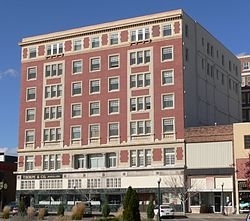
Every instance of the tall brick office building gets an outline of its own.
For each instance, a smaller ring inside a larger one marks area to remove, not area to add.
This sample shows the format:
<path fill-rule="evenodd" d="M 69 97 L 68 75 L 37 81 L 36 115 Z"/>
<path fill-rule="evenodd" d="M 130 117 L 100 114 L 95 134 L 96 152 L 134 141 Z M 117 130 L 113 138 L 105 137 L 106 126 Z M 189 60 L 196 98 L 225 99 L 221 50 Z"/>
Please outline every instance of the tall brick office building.
<path fill-rule="evenodd" d="M 31 37 L 23 38 L 20 43 L 21 49 L 22 74 L 17 183 L 17 198 L 36 204 L 53 206 L 62 202 L 70 207 L 77 200 L 91 200 L 97 203 L 103 200 L 106 194 L 110 204 L 120 204 L 127 187 L 131 186 L 138 191 L 141 204 L 147 204 L 151 195 L 155 197 L 158 177 L 162 178 L 161 187 L 164 193 L 163 202 L 172 202 L 173 195 L 167 193 L 170 186 L 165 180 L 171 177 L 184 177 L 185 155 L 184 128 L 218 124 L 229 124 L 241 121 L 240 88 L 240 65 L 237 58 L 205 29 L 181 10 L 175 10 L 149 15 L 79 28 Z"/>

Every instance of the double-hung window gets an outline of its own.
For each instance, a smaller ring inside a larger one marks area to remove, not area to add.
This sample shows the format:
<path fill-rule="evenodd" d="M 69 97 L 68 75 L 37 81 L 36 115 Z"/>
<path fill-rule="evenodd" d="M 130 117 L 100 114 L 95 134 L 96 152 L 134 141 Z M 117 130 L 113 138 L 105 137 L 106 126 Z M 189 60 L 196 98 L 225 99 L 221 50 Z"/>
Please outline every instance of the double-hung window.
<path fill-rule="evenodd" d="M 99 93 L 100 91 L 100 80 L 91 80 L 90 83 L 90 93 Z"/>
<path fill-rule="evenodd" d="M 119 100 L 110 100 L 109 103 L 109 114 L 112 114 L 119 113 Z"/>
<path fill-rule="evenodd" d="M 34 100 L 36 99 L 36 88 L 28 88 L 27 91 L 27 98 L 26 96 L 27 101 Z"/>
<path fill-rule="evenodd" d="M 75 82 L 77 83 L 73 83 L 72 86 L 72 93 L 73 97 L 75 95 L 80 95 L 82 92 L 82 86 L 81 82 Z"/>
<path fill-rule="evenodd" d="M 32 47 L 30 48 L 29 49 L 29 58 L 36 58 L 37 56 L 37 48 L 36 47 Z"/>
<path fill-rule="evenodd" d="M 74 45 L 73 48 L 74 51 L 78 51 L 82 49 L 82 40 L 80 39 L 76 39 L 78 40 L 74 40 L 73 45 Z"/>
<path fill-rule="evenodd" d="M 166 94 L 162 96 L 162 105 L 163 109 L 169 109 L 174 107 L 174 94 Z"/>
<path fill-rule="evenodd" d="M 113 33 L 111 34 L 110 35 L 110 45 L 115 45 L 119 43 L 119 34 L 117 33 Z"/>
<path fill-rule="evenodd" d="M 48 56 L 62 54 L 63 52 L 63 43 L 53 43 L 55 44 L 51 44 L 47 45 L 47 54 Z"/>
<path fill-rule="evenodd" d="M 163 36 L 171 36 L 172 34 L 172 25 L 170 24 L 166 24 L 164 25 L 163 26 Z"/>
<path fill-rule="evenodd" d="M 35 121 L 35 109 L 27 109 L 26 112 L 26 121 Z"/>
<path fill-rule="evenodd" d="M 166 47 L 162 48 L 162 61 L 174 60 L 173 59 L 173 48 L 171 45 L 170 47 Z"/>
<path fill-rule="evenodd" d="M 81 115 L 82 109 L 82 105 L 80 104 L 72 104 L 72 111 L 71 115 L 73 118 L 76 117 L 80 117 Z"/>
<path fill-rule="evenodd" d="M 163 133 L 166 134 L 173 134 L 174 132 L 174 127 L 175 125 L 174 118 L 164 118 L 163 121 Z"/>
<path fill-rule="evenodd" d="M 110 123 L 109 126 L 109 137 L 118 137 L 119 133 L 119 123 Z"/>
<path fill-rule="evenodd" d="M 142 28 L 134 30 L 132 30 L 130 34 L 131 36 L 131 42 L 143 41 L 151 39 L 150 38 L 150 32 L 148 27 L 146 28 Z"/>
<path fill-rule="evenodd" d="M 162 72 L 162 85 L 170 85 L 174 83 L 174 71 L 172 70 L 165 70 L 163 71 Z"/>
<path fill-rule="evenodd" d="M 118 91 L 119 89 L 119 78 L 117 77 L 113 77 L 109 78 L 109 86 L 108 84 L 109 88 L 109 91 Z"/>
<path fill-rule="evenodd" d="M 90 139 L 97 138 L 101 137 L 100 136 L 100 125 L 98 124 L 92 124 L 94 125 L 90 125 L 90 136 L 89 134 Z"/>
<path fill-rule="evenodd" d="M 100 38 L 98 37 L 93 37 L 91 40 L 91 44 L 92 48 L 96 48 L 100 47 Z"/>
<path fill-rule="evenodd" d="M 34 67 L 30 68 L 28 68 L 27 79 L 29 80 L 36 79 L 37 73 L 37 69 Z"/>
<path fill-rule="evenodd" d="M 81 127 L 79 126 L 73 126 L 71 129 L 71 140 L 80 140 L 81 138 Z"/>
<path fill-rule="evenodd" d="M 110 68 L 115 68 L 119 67 L 119 55 L 111 55 L 113 56 L 109 56 L 109 68 L 112 69 Z"/>
<path fill-rule="evenodd" d="M 165 166 L 170 166 L 175 164 L 175 154 L 176 156 L 175 152 L 175 148 L 166 148 L 164 151 L 165 157 L 164 155 Z"/>
<path fill-rule="evenodd" d="M 100 60 L 102 60 L 98 57 L 99 58 L 91 58 L 90 61 L 91 65 L 90 63 L 90 70 L 92 71 L 96 71 L 100 70 Z"/>
<path fill-rule="evenodd" d="M 97 115 L 101 114 L 100 113 L 100 102 L 93 102 L 91 103 L 90 104 L 90 116 Z"/>
<path fill-rule="evenodd" d="M 28 143 L 33 143 L 35 140 L 35 130 L 26 130 L 25 137 L 25 142 Z"/>
<path fill-rule="evenodd" d="M 26 156 L 25 159 L 25 171 L 33 170 L 34 162 L 34 157 L 32 156 Z"/>
<path fill-rule="evenodd" d="M 73 61 L 73 72 L 72 70 L 73 74 L 81 73 L 82 71 L 82 60 L 77 60 L 79 61 Z"/>

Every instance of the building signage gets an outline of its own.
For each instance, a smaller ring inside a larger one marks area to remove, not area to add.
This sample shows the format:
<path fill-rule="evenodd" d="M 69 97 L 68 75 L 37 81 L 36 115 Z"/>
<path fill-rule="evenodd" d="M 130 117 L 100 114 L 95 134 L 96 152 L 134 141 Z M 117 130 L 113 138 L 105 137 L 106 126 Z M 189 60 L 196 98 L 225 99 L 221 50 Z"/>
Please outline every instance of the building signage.
<path fill-rule="evenodd" d="M 62 178 L 62 174 L 34 174 L 30 175 L 22 175 L 22 179 L 26 180 L 41 179 L 60 179 Z"/>
<path fill-rule="evenodd" d="M 247 183 L 247 181 L 238 181 L 238 189 L 241 190 L 246 190 L 250 189 Z"/>

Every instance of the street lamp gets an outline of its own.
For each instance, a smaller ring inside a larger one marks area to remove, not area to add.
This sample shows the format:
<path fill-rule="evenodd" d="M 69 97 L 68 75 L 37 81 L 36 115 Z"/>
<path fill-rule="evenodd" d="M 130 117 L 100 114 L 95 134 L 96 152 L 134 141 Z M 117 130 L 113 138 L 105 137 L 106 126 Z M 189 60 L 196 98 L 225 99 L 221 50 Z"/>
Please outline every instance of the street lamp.
<path fill-rule="evenodd" d="M 75 206 L 76 196 L 76 186 L 74 186 L 74 204 Z"/>
<path fill-rule="evenodd" d="M 224 183 L 221 184 L 222 191 L 221 195 L 222 199 L 222 215 L 225 215 L 224 210 L 224 188 L 223 190 L 224 186 Z"/>
<path fill-rule="evenodd" d="M 158 185 L 158 221 L 162 220 L 160 218 L 160 211 L 161 199 L 161 195 L 160 188 L 161 178 L 159 177 L 157 181 Z"/>

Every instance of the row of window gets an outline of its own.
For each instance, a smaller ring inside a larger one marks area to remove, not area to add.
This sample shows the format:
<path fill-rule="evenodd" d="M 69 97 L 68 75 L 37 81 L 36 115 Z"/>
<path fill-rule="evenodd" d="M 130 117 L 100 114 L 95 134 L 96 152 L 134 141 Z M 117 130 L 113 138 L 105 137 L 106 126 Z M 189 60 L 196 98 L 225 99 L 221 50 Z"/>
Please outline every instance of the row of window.
<path fill-rule="evenodd" d="M 112 168 L 116 168 L 118 164 L 117 160 L 119 159 L 115 151 L 110 153 L 100 154 L 88 154 L 86 155 L 82 154 L 78 154 L 73 156 L 73 165 L 72 165 L 74 169 L 95 169 Z M 130 150 L 130 167 L 144 167 L 151 166 L 152 162 L 152 149 L 139 149 L 137 150 Z M 43 160 L 43 171 L 52 170 L 60 170 L 61 166 L 61 155 L 57 154 L 52 155 L 43 155 L 42 162 Z M 175 148 L 164 148 L 164 166 L 170 166 L 175 164 L 176 158 Z M 34 170 L 34 156 L 25 156 L 25 171 Z M 80 188 L 81 183 L 77 180 L 69 180 L 69 184 L 68 188 L 78 187 Z"/>
<path fill-rule="evenodd" d="M 62 179 L 48 179 L 44 180 L 40 180 L 39 183 L 39 189 L 62 189 L 63 187 L 63 183 Z M 121 178 L 104 178 L 105 186 L 105 187 L 110 188 L 116 188 L 121 187 Z M 69 179 L 68 182 L 68 189 L 81 189 L 83 188 L 83 184 L 81 179 Z M 99 178 L 90 178 L 92 179 L 87 179 L 87 188 L 101 188 L 101 179 Z M 21 183 L 21 189 L 23 190 L 27 189 L 25 190 L 35 189 L 35 181 L 33 180 L 22 180 Z M 58 196 L 54 199 L 53 197 L 53 202 L 57 202 L 61 200 L 61 197 L 58 198 Z M 46 202 L 48 200 L 43 200 L 40 202 Z M 51 202 L 51 198 L 49 198 L 48 201 Z"/>
<path fill-rule="evenodd" d="M 131 30 L 130 33 L 130 43 L 150 40 L 152 38 L 151 33 L 152 32 L 151 27 L 142 27 L 144 28 L 139 28 Z M 46 47 L 46 55 L 49 56 L 59 55 L 64 53 L 64 43 L 62 42 L 57 42 L 59 43 L 47 44 Z M 173 25 L 170 23 L 166 24 L 161 25 L 161 36 L 164 37 L 172 36 L 173 32 Z M 109 34 L 108 43 L 110 46 L 119 44 L 120 42 L 120 32 L 114 32 Z M 101 40 L 102 36 L 98 35 L 90 37 L 90 48 L 99 48 L 103 45 L 102 44 Z M 80 51 L 84 49 L 83 38 L 78 38 L 80 39 L 74 39 L 72 42 L 73 45 L 72 50 L 75 51 Z M 38 55 L 38 48 L 36 47 L 30 47 L 28 50 L 28 57 L 31 58 L 36 58 Z"/>
<path fill-rule="evenodd" d="M 136 88 L 147 87 L 151 85 L 151 74 L 149 73 L 140 73 L 138 74 L 134 74 L 130 75 L 130 88 Z M 49 99 L 58 98 L 62 96 L 62 92 L 63 88 L 62 84 L 54 84 L 56 85 L 51 85 L 45 86 L 45 90 L 44 95 L 45 99 Z M 163 70 L 161 74 L 162 75 L 161 80 L 162 78 L 162 86 L 166 85 L 170 85 L 174 84 L 174 71 L 172 70 Z M 94 79 L 89 81 L 89 93 L 92 94 L 101 93 L 101 80 L 99 79 Z M 119 91 L 120 89 L 120 81 L 119 77 L 110 77 L 108 80 L 108 91 L 110 92 L 115 91 Z M 83 88 L 82 82 L 73 82 L 71 88 L 71 95 L 73 96 L 77 96 L 82 95 L 83 91 L 82 86 Z M 26 101 L 31 101 L 36 99 L 36 89 L 37 88 L 33 87 L 31 88 L 27 88 L 26 97 Z"/>
<path fill-rule="evenodd" d="M 130 112 L 146 111 L 151 109 L 151 97 L 149 96 L 140 96 L 138 97 L 134 97 L 130 99 Z M 44 107 L 44 120 L 53 120 L 60 119 L 62 116 L 62 106 L 52 106 L 48 107 Z M 174 94 L 170 93 L 168 94 L 163 94 L 162 97 L 162 109 L 173 109 L 174 107 Z M 120 100 L 118 99 L 108 100 L 108 114 L 119 114 L 120 112 Z M 100 114 L 101 107 L 100 106 L 100 101 L 96 101 L 94 102 L 90 102 L 89 105 L 89 116 L 99 116 Z M 83 108 L 81 103 L 75 103 L 71 105 L 71 117 L 73 118 L 82 117 L 82 110 Z M 29 122 L 31 121 L 35 121 L 36 116 L 36 112 L 34 108 L 28 108 L 30 109 L 26 109 L 26 121 Z"/>
<path fill-rule="evenodd" d="M 130 65 L 137 65 L 149 63 L 151 59 L 151 54 L 150 50 L 145 50 L 143 51 L 131 52 L 130 55 Z M 52 63 L 54 64 L 49 64 L 45 66 L 45 77 L 57 77 L 63 75 L 64 70 L 63 65 L 63 63 Z M 100 71 L 101 69 L 101 57 L 93 57 L 95 58 L 90 58 L 90 72 L 96 71 Z M 173 48 L 171 45 L 170 47 L 166 47 L 162 48 L 162 61 L 166 61 L 173 60 Z M 118 55 L 110 55 L 109 58 L 108 65 L 109 69 L 115 68 L 119 68 L 120 66 L 120 56 Z M 83 61 L 81 60 L 76 60 L 72 62 L 72 74 L 81 74 L 83 71 Z M 29 67 L 27 70 L 27 78 L 28 80 L 32 80 L 37 78 L 37 68 L 35 67 Z"/>
<path fill-rule="evenodd" d="M 152 122 L 149 120 L 141 120 L 137 121 L 134 121 L 130 122 L 130 135 L 132 136 L 143 135 L 147 135 L 152 134 Z M 61 128 L 49 128 L 43 130 L 43 141 L 46 142 L 58 142 L 62 140 Z M 175 129 L 175 125 L 174 118 L 166 118 L 162 119 L 162 130 L 163 134 L 173 134 Z M 108 123 L 108 137 L 119 137 L 120 131 L 120 124 L 116 122 L 112 123 Z M 98 122 L 97 124 L 93 124 L 89 125 L 89 139 L 100 139 L 100 125 Z M 81 140 L 82 138 L 82 128 L 83 127 L 75 125 L 77 126 L 72 126 L 70 132 L 70 136 L 72 141 L 77 140 Z M 31 129 L 32 130 L 26 130 L 25 135 L 25 142 L 28 143 L 34 143 L 35 139 L 35 130 Z"/>

